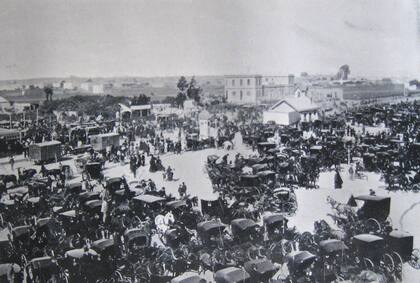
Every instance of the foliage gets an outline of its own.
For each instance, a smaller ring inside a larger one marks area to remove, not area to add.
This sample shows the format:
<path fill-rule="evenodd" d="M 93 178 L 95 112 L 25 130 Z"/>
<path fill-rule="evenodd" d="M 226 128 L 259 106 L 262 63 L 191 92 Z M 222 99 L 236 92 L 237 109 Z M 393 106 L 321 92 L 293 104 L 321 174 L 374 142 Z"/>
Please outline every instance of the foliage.
<path fill-rule="evenodd" d="M 44 87 L 44 92 L 46 96 L 46 100 L 48 101 L 52 101 L 52 97 L 54 93 L 53 92 L 53 88 L 49 86 L 45 86 L 47 87 Z"/>
<path fill-rule="evenodd" d="M 350 69 L 348 65 L 346 64 L 344 65 L 342 65 L 339 69 L 338 73 L 337 74 L 337 79 L 340 80 L 347 80 L 348 78 L 349 73 L 350 75 Z"/>
<path fill-rule="evenodd" d="M 45 101 L 40 109 L 41 113 L 51 113 L 56 110 L 59 111 L 77 111 L 79 115 L 83 114 L 96 116 L 100 114 L 105 118 L 114 118 L 116 113 L 119 109 L 119 103 L 127 103 L 128 99 L 127 97 L 116 97 L 108 95 L 106 96 L 86 96 L 79 95 L 63 99 L 51 101 Z"/>
<path fill-rule="evenodd" d="M 145 105 L 150 104 L 150 97 L 142 93 L 137 97 L 134 97 L 131 101 L 131 105 Z"/>
<path fill-rule="evenodd" d="M 202 91 L 202 88 L 198 86 L 194 76 L 193 76 L 190 81 L 189 86 L 188 84 L 187 94 L 188 98 L 195 100 L 196 102 L 200 102 L 200 95 Z"/>

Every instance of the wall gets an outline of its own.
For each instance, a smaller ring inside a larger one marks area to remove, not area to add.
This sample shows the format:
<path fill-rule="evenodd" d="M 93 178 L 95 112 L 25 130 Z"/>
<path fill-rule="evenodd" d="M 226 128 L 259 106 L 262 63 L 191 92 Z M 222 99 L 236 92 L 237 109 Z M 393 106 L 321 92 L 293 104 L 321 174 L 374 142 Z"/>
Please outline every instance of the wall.
<path fill-rule="evenodd" d="M 259 98 L 262 94 L 261 80 L 261 76 L 226 76 L 225 79 L 225 96 L 228 102 L 232 103 L 241 104 L 256 104 Z"/>

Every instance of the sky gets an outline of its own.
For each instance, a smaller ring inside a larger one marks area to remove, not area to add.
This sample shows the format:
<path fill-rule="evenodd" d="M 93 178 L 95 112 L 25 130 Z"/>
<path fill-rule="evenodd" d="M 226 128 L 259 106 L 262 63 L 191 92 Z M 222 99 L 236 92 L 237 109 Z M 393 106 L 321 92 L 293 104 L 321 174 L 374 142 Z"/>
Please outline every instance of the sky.
<path fill-rule="evenodd" d="M 23 0 L 1 0 L 0 17 L 0 80 L 42 77 L 63 77 L 71 75 L 87 77 L 250 74 L 278 75 L 307 73 L 336 73 L 340 65 L 349 64 L 352 76 L 407 76 L 420 78 L 420 0 L 213 0 Z"/>

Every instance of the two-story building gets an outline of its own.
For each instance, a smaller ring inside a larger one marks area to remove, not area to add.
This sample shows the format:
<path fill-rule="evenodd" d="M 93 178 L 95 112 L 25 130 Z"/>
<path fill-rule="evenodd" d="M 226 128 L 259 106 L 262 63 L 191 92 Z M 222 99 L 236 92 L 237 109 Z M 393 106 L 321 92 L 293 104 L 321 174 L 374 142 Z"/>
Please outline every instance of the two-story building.
<path fill-rule="evenodd" d="M 262 95 L 262 75 L 230 75 L 225 77 L 225 96 L 226 100 L 230 103 L 237 104 L 258 104 L 259 99 Z"/>

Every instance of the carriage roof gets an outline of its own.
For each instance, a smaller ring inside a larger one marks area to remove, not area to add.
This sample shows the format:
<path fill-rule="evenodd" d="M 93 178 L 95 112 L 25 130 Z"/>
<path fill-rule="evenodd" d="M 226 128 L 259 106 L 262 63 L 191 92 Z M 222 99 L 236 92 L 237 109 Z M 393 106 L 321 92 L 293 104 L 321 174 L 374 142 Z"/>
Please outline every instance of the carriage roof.
<path fill-rule="evenodd" d="M 82 188 L 82 186 L 81 182 L 77 182 L 69 184 L 68 183 L 67 189 L 71 189 L 70 190 Z"/>
<path fill-rule="evenodd" d="M 92 245 L 92 247 L 95 251 L 99 252 L 103 252 L 104 251 L 108 248 L 112 247 L 116 244 L 115 243 L 113 239 L 99 239 L 101 240 L 94 241 Z"/>
<path fill-rule="evenodd" d="M 76 249 L 70 250 L 65 253 L 66 256 L 74 258 L 79 258 L 79 259 L 83 257 L 84 253 L 85 252 L 83 248 L 79 248 L 81 249 Z M 89 255 L 96 256 L 98 255 L 97 252 L 91 249 L 88 250 Z"/>
<path fill-rule="evenodd" d="M 173 200 L 175 201 L 171 201 L 167 203 L 166 202 L 166 206 L 170 208 L 175 209 L 187 206 L 187 202 L 184 200 Z"/>
<path fill-rule="evenodd" d="M 37 225 L 40 227 L 42 227 L 50 223 L 52 219 L 51 217 L 44 217 L 46 218 L 41 218 L 37 220 Z"/>
<path fill-rule="evenodd" d="M 369 234 L 360 234 L 355 236 L 354 235 L 353 241 L 354 243 L 356 239 L 356 242 L 369 243 L 371 243 L 383 241 L 385 240 L 381 237 L 375 235 Z"/>
<path fill-rule="evenodd" d="M 335 239 L 329 239 L 320 242 L 319 245 L 325 252 L 330 253 L 338 251 L 342 251 L 348 249 L 348 248 L 344 243 L 343 241 Z"/>
<path fill-rule="evenodd" d="M 224 230 L 226 227 L 226 225 L 216 220 L 211 220 L 209 221 L 204 221 L 197 224 L 197 229 L 199 232 L 206 233 L 216 230 Z"/>
<path fill-rule="evenodd" d="M 235 219 L 231 221 L 231 224 L 232 228 L 242 230 L 240 231 L 245 231 L 251 228 L 258 226 L 253 220 L 245 218 L 238 218 L 240 219 Z"/>
<path fill-rule="evenodd" d="M 49 267 L 54 264 L 53 260 L 54 259 L 48 256 L 44 256 L 46 257 L 40 257 L 34 258 L 29 262 L 34 269 L 41 269 Z"/>
<path fill-rule="evenodd" d="M 251 279 L 251 277 L 247 271 L 246 273 L 246 270 L 236 267 L 227 267 L 216 272 L 214 276 L 215 281 L 218 283 L 233 283 L 246 282 L 246 281 Z"/>
<path fill-rule="evenodd" d="M 91 209 L 93 209 L 101 206 L 102 205 L 102 201 L 100 200 L 89 200 L 84 203 L 85 206 Z"/>
<path fill-rule="evenodd" d="M 67 217 L 76 217 L 76 211 L 74 210 L 70 210 L 68 211 L 67 211 L 59 213 L 59 215 L 61 215 Z"/>
<path fill-rule="evenodd" d="M 273 273 L 278 269 L 270 260 L 264 259 L 257 259 L 246 262 L 244 265 L 245 270 L 249 273 L 251 274 L 255 273 L 259 275 L 263 275 Z"/>
<path fill-rule="evenodd" d="M 128 240 L 126 241 L 130 241 L 137 238 L 148 238 L 148 234 L 144 231 L 140 229 L 136 228 L 132 228 L 134 229 L 129 229 L 124 232 L 124 237 Z"/>
<path fill-rule="evenodd" d="M 379 202 L 386 201 L 390 201 L 391 198 L 389 197 L 380 196 L 372 195 L 362 195 L 354 197 L 356 198 L 354 199 L 358 200 L 367 201 Z"/>
<path fill-rule="evenodd" d="M 280 214 L 272 214 L 263 217 L 263 222 L 267 225 L 274 225 L 278 223 L 280 223 L 287 222 L 288 220 L 287 218 Z"/>
<path fill-rule="evenodd" d="M 301 265 L 310 265 L 316 258 L 316 256 L 308 251 L 295 251 L 290 253 L 286 256 L 286 258 L 287 262 L 292 264 L 300 266 Z"/>
<path fill-rule="evenodd" d="M 133 198 L 135 200 L 136 200 L 147 203 L 153 203 L 160 202 L 165 200 L 165 198 L 160 197 L 148 194 L 143 194 L 145 195 L 140 195 Z"/>
<path fill-rule="evenodd" d="M 3 263 L 1 264 L 0 265 L 0 277 L 6 275 L 10 274 L 10 273 L 13 269 L 13 273 L 17 273 L 20 272 L 21 268 L 20 266 L 14 263 Z"/>
<path fill-rule="evenodd" d="M 12 232 L 16 238 L 17 237 L 22 236 L 22 235 L 27 234 L 30 232 L 30 227 L 32 226 L 26 225 L 22 225 L 24 226 L 19 226 L 12 228 Z"/>
<path fill-rule="evenodd" d="M 30 197 L 32 198 L 28 198 L 27 201 L 34 204 L 36 203 L 40 203 L 39 202 L 41 198 L 39 197 Z"/>
<path fill-rule="evenodd" d="M 108 185 L 111 184 L 123 182 L 121 181 L 124 180 L 120 177 L 112 177 L 114 178 L 110 178 L 106 180 L 106 184 Z"/>
<path fill-rule="evenodd" d="M 176 277 L 171 280 L 171 283 L 201 283 L 206 282 L 205 280 L 200 277 L 197 273 L 193 272 L 185 272 L 185 273 Z"/>

